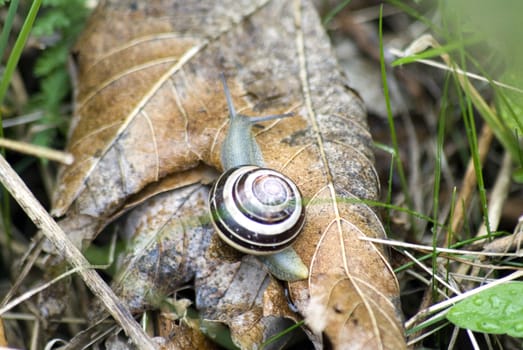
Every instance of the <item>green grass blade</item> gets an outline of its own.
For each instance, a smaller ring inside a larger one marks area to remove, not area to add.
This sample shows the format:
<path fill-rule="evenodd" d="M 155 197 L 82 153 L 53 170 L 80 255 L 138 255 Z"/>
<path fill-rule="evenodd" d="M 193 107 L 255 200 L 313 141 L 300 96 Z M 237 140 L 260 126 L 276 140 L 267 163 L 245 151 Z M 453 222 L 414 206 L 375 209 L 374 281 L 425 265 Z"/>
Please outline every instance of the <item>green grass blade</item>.
<path fill-rule="evenodd" d="M 4 24 L 0 38 L 0 59 L 2 59 L 4 54 L 5 49 L 7 45 L 8 40 L 11 30 L 14 18 L 15 17 L 19 2 L 19 0 L 12 0 L 10 3 L 8 13 L 6 18 Z"/>
<path fill-rule="evenodd" d="M 26 42 L 28 38 L 32 28 L 35 19 L 41 4 L 43 0 L 34 0 L 32 4 L 16 41 L 12 51 L 7 62 L 6 67 L 4 73 L 0 82 L 0 105 L 2 105 L 13 73 L 17 65 Z M 0 125 L 1 123 L 1 114 L 0 116 Z"/>
<path fill-rule="evenodd" d="M 322 22 L 322 26 L 327 26 L 332 19 L 348 5 L 351 1 L 352 0 L 343 0 L 342 2 L 337 5 L 331 10 L 326 14 Z"/>
<path fill-rule="evenodd" d="M 3 106 L 4 99 L 13 74 L 18 62 L 28 37 L 41 4 L 42 0 L 34 0 L 29 11 L 10 55 L 8 59 L 4 73 L 0 82 L 0 106 Z M 2 187 L 2 205 L 1 209 L 4 229 L 8 242 L 10 241 L 11 233 L 10 225 L 11 217 L 11 212 L 10 208 L 9 195 L 6 189 Z M 2 114 L 0 109 L 0 137 L 4 137 L 2 122 Z M 5 154 L 5 150 L 0 147 L 0 152 L 3 156 Z"/>
<path fill-rule="evenodd" d="M 391 105 L 387 79 L 387 73 L 384 55 L 383 36 L 383 5 L 380 6 L 379 25 L 379 38 L 380 60 L 381 76 L 387 112 L 387 116 L 390 130 L 391 143 L 394 150 L 394 158 L 403 192 L 404 192 L 407 204 L 411 208 L 413 207 L 411 198 L 409 191 L 405 173 L 401 160 L 398 141 Z M 412 227 L 416 227 L 412 219 Z"/>

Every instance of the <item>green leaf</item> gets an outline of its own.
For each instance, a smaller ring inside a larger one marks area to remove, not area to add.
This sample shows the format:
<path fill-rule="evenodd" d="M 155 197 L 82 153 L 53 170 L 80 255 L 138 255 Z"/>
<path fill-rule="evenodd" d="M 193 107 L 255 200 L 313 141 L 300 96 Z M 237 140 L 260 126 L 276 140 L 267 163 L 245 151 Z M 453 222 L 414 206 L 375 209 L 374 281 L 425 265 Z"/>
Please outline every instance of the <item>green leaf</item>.
<path fill-rule="evenodd" d="M 222 323 L 218 322 L 210 321 L 203 319 L 201 320 L 200 329 L 204 334 L 211 339 L 216 343 L 220 345 L 226 349 L 239 349 L 233 342 L 231 338 L 230 329 Z"/>
<path fill-rule="evenodd" d="M 400 58 L 391 63 L 393 67 L 399 66 L 404 64 L 415 63 L 419 60 L 424 59 L 431 59 L 439 57 L 443 54 L 449 54 L 454 51 L 462 49 L 464 45 L 472 45 L 478 43 L 481 39 L 469 39 L 466 43 L 458 41 L 454 42 L 435 48 L 429 48 L 420 53 L 415 54 Z"/>
<path fill-rule="evenodd" d="M 67 6 L 70 1 L 71 3 L 71 0 L 43 0 L 43 4 L 46 6 Z"/>
<path fill-rule="evenodd" d="M 352 0 L 343 0 L 328 12 L 322 21 L 323 26 L 327 26 L 334 17 L 338 14 L 347 6 L 348 6 L 351 1 Z"/>
<path fill-rule="evenodd" d="M 523 168 L 523 150 L 520 145 L 523 145 L 523 108 L 521 107 L 523 102 L 523 93 L 519 90 L 516 91 L 512 89 L 495 87 L 495 101 L 499 117 L 499 122 L 495 124 L 497 128 L 493 128 L 499 140 L 509 151 L 517 169 Z M 500 80 L 509 85 L 521 89 L 523 85 L 523 74 L 512 69 L 508 69 Z"/>
<path fill-rule="evenodd" d="M 523 297 L 523 282 L 510 282 L 487 289 L 458 303 L 451 308 L 447 314 L 447 319 L 457 326 L 479 332 L 495 334 L 507 334 L 514 337 L 523 337 Z"/>
<path fill-rule="evenodd" d="M 39 17 L 35 23 L 33 30 L 33 34 L 38 37 L 51 35 L 57 30 L 66 28 L 71 25 L 70 18 L 66 17 L 64 13 L 60 11 L 50 11 Z"/>
<path fill-rule="evenodd" d="M 514 181 L 521 184 L 522 182 L 523 184 L 523 167 L 521 168 L 519 168 L 515 169 L 512 175 Z"/>
<path fill-rule="evenodd" d="M 65 70 L 59 70 L 50 75 L 43 79 L 42 78 L 41 87 L 42 93 L 45 97 L 45 104 L 50 107 L 51 106 L 58 106 L 67 94 L 69 91 L 69 76 Z"/>
<path fill-rule="evenodd" d="M 66 45 L 62 43 L 56 46 L 51 47 L 44 51 L 42 53 L 36 62 L 34 70 L 35 75 L 40 78 L 51 74 L 55 71 L 61 69 L 65 70 L 69 49 L 70 48 Z"/>
<path fill-rule="evenodd" d="M 66 134 L 66 119 L 63 115 L 63 105 L 69 103 L 68 98 L 70 94 L 70 84 L 66 66 L 70 48 L 74 43 L 75 39 L 82 29 L 89 11 L 85 4 L 87 0 L 43 0 L 44 8 L 35 25 L 33 34 L 40 36 L 53 34 L 54 42 L 50 42 L 45 49 L 39 56 L 35 64 L 34 73 L 39 79 L 40 90 L 32 96 L 29 106 L 29 110 L 37 110 L 44 113 L 44 117 L 38 123 L 40 131 L 33 136 L 32 142 L 39 145 L 52 146 L 60 134 Z"/>

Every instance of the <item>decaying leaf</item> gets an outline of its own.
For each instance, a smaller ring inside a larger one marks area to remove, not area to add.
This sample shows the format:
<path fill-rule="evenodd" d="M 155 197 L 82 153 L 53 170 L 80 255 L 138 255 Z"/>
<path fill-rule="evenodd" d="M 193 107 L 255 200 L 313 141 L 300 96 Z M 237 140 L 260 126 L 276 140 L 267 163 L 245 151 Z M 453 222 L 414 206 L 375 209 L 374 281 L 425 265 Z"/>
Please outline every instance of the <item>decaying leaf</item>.
<path fill-rule="evenodd" d="M 209 338 L 204 335 L 200 330 L 200 326 L 198 322 L 183 316 L 179 319 L 175 318 L 173 319 L 169 313 L 162 313 L 161 317 L 159 317 L 157 326 L 159 335 L 165 342 L 163 348 L 167 350 L 172 349 L 206 349 L 210 350 L 219 349 L 221 348 Z"/>
<path fill-rule="evenodd" d="M 297 183 L 307 201 L 307 223 L 294 248 L 310 268 L 310 279 L 289 284 L 290 296 L 316 337 L 311 335 L 317 347 L 321 347 L 321 331 L 335 348 L 405 349 L 402 327 L 397 311 L 398 285 L 382 247 L 359 239 L 366 236 L 383 238 L 384 231 L 375 213 L 361 200 L 376 200 L 379 188 L 363 103 L 347 84 L 337 65 L 328 40 L 313 6 L 309 1 L 153 1 L 109 0 L 100 3 L 74 51 L 78 84 L 75 99 L 75 115 L 71 127 L 68 151 L 74 154 L 76 163 L 61 170 L 54 202 L 54 215 L 61 216 L 78 242 L 89 243 L 106 223 L 134 204 L 141 203 L 130 216 L 126 225 L 132 228 L 133 246 L 114 286 L 136 311 L 155 305 L 161 296 L 174 293 L 177 287 L 194 279 L 196 306 L 207 321 L 227 323 L 236 342 L 245 348 L 253 348 L 300 316 L 289 310 L 282 285 L 267 274 L 255 258 L 242 256 L 223 245 L 204 220 L 207 177 L 198 165 L 203 164 L 221 171 L 220 151 L 227 127 L 228 115 L 224 93 L 218 77 L 221 72 L 226 73 L 236 109 L 244 115 L 261 115 L 293 112 L 297 116 L 262 125 L 255 134 L 267 165 L 283 172 Z M 160 191 L 141 197 L 140 192 L 178 172 L 183 176 Z M 150 287 L 130 287 L 141 280 L 151 282 Z M 94 223 L 85 230 L 85 221 Z"/>
<path fill-rule="evenodd" d="M 304 309 L 308 324 L 315 333 L 323 331 L 337 348 L 349 349 L 358 348 L 364 349 L 379 348 L 401 349 L 404 345 L 403 338 L 396 336 L 403 331 L 397 320 L 400 315 L 394 316 L 398 312 L 399 302 L 397 292 L 399 287 L 382 248 L 367 241 L 360 240 L 359 237 L 383 237 L 384 233 L 379 221 L 373 212 L 364 205 L 338 201 L 336 206 L 339 210 L 339 219 L 334 215 L 325 215 L 325 228 L 321 235 L 318 247 L 312 260 L 309 284 L 310 299 L 306 301 Z M 293 286 L 299 293 L 301 286 Z M 313 206 L 319 208 L 321 204 Z"/>
<path fill-rule="evenodd" d="M 197 184 L 158 195 L 134 209 L 126 219 L 122 234 L 132 237 L 129 249 L 113 282 L 113 288 L 118 295 L 126 301 L 132 312 L 137 313 L 149 309 L 158 309 L 166 306 L 166 297 L 193 280 L 196 297 L 195 305 L 200 312 L 200 317 L 211 322 L 219 322 L 229 325 L 236 343 L 245 347 L 260 343 L 272 335 L 288 328 L 298 317 L 290 310 L 281 285 L 269 275 L 263 265 L 251 256 L 242 256 L 238 252 L 224 244 L 214 233 L 209 221 L 209 217 L 205 203 L 208 195 L 208 187 Z M 98 307 L 93 310 L 93 319 L 98 320 L 105 318 L 106 314 Z M 275 345 L 287 341 L 288 337 L 282 337 Z"/>
<path fill-rule="evenodd" d="M 174 194 L 170 192 L 158 195 L 136 208 L 128 217 L 122 230 L 124 235 L 131 238 L 130 247 L 113 282 L 113 289 L 123 298 L 127 301 L 132 312 L 142 311 L 151 307 L 160 307 L 166 297 L 178 288 L 193 278 L 204 257 L 200 254 L 206 250 L 212 237 L 212 230 L 209 226 L 204 204 L 207 199 L 207 191 L 199 185 L 190 185 L 179 190 Z"/>

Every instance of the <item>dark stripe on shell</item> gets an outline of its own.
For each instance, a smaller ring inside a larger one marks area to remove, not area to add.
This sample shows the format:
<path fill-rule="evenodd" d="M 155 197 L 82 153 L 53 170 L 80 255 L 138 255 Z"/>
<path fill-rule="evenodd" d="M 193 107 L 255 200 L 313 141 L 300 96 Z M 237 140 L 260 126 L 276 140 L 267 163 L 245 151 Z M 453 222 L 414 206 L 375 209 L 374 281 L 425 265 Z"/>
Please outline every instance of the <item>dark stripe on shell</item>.
<path fill-rule="evenodd" d="M 228 176 L 238 168 L 232 168 L 222 174 L 211 189 L 209 202 L 212 219 L 215 226 L 218 232 L 225 240 L 229 240 L 242 247 L 244 252 L 255 255 L 271 254 L 282 250 L 291 245 L 298 236 L 304 224 L 305 216 L 303 205 L 302 210 L 298 219 L 294 226 L 276 235 L 268 235 L 252 232 L 249 236 L 249 230 L 238 225 L 224 210 L 225 206 L 223 199 L 223 189 Z M 254 239 L 256 243 L 249 243 L 238 236 L 247 236 L 246 238 L 250 240 Z"/>

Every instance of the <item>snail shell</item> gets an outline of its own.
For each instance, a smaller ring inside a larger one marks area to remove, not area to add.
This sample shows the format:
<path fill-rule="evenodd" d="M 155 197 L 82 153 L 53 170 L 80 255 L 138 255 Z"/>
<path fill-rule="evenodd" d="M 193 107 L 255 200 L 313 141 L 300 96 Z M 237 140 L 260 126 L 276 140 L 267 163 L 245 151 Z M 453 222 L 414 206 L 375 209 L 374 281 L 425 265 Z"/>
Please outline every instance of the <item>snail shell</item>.
<path fill-rule="evenodd" d="M 222 239 L 231 246 L 245 253 L 256 255 L 267 255 L 282 251 L 293 243 L 298 236 L 304 224 L 305 218 L 301 192 L 291 179 L 275 170 L 251 165 L 246 165 L 238 167 L 234 167 L 223 173 L 213 186 L 210 193 L 210 206 L 212 221 L 216 230 Z"/>

